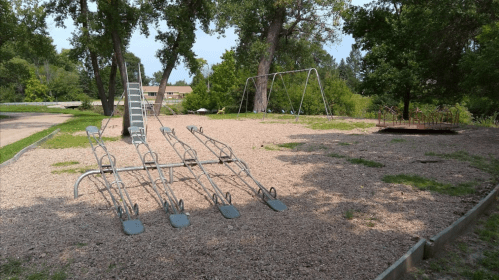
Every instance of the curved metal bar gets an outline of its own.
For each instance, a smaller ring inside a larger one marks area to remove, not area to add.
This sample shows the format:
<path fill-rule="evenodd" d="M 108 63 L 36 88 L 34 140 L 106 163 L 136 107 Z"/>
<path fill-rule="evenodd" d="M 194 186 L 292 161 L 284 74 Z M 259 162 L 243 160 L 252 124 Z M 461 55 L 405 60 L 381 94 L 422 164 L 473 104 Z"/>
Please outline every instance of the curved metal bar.
<path fill-rule="evenodd" d="M 273 87 L 276 75 L 275 73 L 273 76 L 273 77 L 269 93 L 268 95 L 266 104 L 264 113 L 262 119 L 263 120 L 265 119 L 267 112 L 268 106 L 268 102 L 269 102 Z"/>
<path fill-rule="evenodd" d="M 308 73 L 304 89 L 302 96 L 302 97 L 299 108 L 298 113 L 296 117 L 296 121 L 298 121 L 302 106 L 303 101 L 304 99 L 304 95 L 306 91 L 310 74 L 313 68 L 311 68 L 308 72 Z"/>
<path fill-rule="evenodd" d="M 293 112 L 294 110 L 290 97 L 288 93 L 287 88 L 285 84 L 284 80 L 282 76 L 282 74 L 279 74 L 281 79 L 283 83 L 283 85 L 285 89 L 286 94 L 290 103 L 291 109 Z"/>

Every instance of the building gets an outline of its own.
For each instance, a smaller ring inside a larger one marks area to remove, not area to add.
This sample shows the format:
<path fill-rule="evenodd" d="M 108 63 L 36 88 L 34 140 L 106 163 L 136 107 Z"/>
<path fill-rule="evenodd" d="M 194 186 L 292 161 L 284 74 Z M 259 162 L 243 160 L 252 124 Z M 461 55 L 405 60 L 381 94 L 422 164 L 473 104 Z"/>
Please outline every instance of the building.
<path fill-rule="evenodd" d="M 164 99 L 183 99 L 186 94 L 188 94 L 192 92 L 192 88 L 189 86 L 166 86 Z M 147 99 L 155 99 L 156 96 L 159 89 L 159 86 L 144 86 L 142 87 L 143 93 Z"/>

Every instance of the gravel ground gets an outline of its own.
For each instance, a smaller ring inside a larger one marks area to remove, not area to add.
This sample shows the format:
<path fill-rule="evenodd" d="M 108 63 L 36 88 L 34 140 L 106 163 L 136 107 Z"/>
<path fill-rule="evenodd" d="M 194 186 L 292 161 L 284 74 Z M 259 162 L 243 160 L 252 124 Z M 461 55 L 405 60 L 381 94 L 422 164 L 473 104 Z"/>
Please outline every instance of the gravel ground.
<path fill-rule="evenodd" d="M 254 176 L 267 188 L 276 187 L 278 198 L 290 208 L 284 212 L 274 212 L 223 165 L 205 165 L 223 192 L 230 191 L 234 205 L 242 216 L 232 220 L 225 219 L 185 168 L 176 168 L 173 188 L 177 197 L 183 199 L 192 225 L 182 229 L 172 229 L 165 213 L 161 208 L 144 171 L 125 172 L 121 173 L 131 197 L 140 206 L 140 219 L 146 228 L 143 234 L 131 236 L 124 235 L 101 176 L 88 176 L 79 184 L 79 198 L 73 199 L 73 185 L 80 174 L 53 174 L 52 171 L 69 168 L 51 166 L 62 161 L 79 161 L 78 167 L 96 168 L 95 159 L 90 148 L 52 150 L 40 148 L 26 153 L 15 163 L 1 169 L 0 179 L 1 215 L 1 261 L 8 257 L 29 259 L 29 265 L 57 268 L 67 264 L 68 275 L 73 279 L 249 279 L 373 279 L 401 256 L 422 237 L 429 238 L 449 225 L 467 211 L 487 192 L 489 175 L 463 162 L 452 160 L 422 163 L 436 158 L 424 156 L 425 152 L 447 153 L 464 150 L 474 155 L 499 157 L 497 146 L 499 129 L 481 128 L 467 128 L 452 134 L 380 134 L 376 128 L 347 131 L 327 130 L 312 130 L 299 124 L 267 122 L 256 120 L 212 120 L 203 116 L 165 116 L 160 118 L 165 126 L 176 128 L 177 136 L 197 150 L 201 161 L 215 158 L 186 128 L 187 124 L 201 126 L 206 134 L 230 145 L 238 157 L 247 162 Z M 416 174 L 454 184 L 475 180 L 483 182 L 475 196 L 453 197 L 414 189 L 409 186 L 383 183 L 381 179 L 385 174 Z M 160 123 L 150 119 L 148 126 L 148 140 L 152 149 L 157 152 L 161 163 L 172 163 L 180 160 L 159 131 Z M 140 166 L 140 160 L 128 137 L 119 141 L 106 143 L 108 150 L 116 156 L 117 167 Z M 332 153 L 384 163 L 383 169 L 351 164 L 343 158 L 329 157 Z M 261 146 L 299 141 L 306 144 L 294 149 L 268 150 Z M 112 119 L 103 136 L 118 136 L 121 130 L 121 119 Z M 347 212 L 353 213 L 352 220 L 345 217 Z M 406 140 L 392 144 L 393 138 Z"/>

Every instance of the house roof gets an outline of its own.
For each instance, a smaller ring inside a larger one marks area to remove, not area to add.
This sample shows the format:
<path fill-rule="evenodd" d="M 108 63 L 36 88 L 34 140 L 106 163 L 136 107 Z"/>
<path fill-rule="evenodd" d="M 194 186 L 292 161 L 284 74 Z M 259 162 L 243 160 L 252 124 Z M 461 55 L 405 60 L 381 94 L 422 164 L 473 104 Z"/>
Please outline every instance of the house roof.
<path fill-rule="evenodd" d="M 182 93 L 188 93 L 192 92 L 192 88 L 189 86 L 166 86 L 165 92 Z M 142 88 L 144 93 L 151 92 L 155 92 L 157 93 L 159 89 L 159 86 L 143 86 Z"/>

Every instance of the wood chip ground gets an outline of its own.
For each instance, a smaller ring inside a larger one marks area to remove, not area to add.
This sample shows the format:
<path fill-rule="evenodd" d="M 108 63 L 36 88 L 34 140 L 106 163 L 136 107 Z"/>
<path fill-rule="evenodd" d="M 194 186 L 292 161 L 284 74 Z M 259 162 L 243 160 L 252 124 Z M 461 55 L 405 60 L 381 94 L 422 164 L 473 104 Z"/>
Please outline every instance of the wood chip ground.
<path fill-rule="evenodd" d="M 126 172 L 121 173 L 131 197 L 140 206 L 140 218 L 146 230 L 141 235 L 128 236 L 123 233 L 101 176 L 88 176 L 80 183 L 78 199 L 73 199 L 73 185 L 80 174 L 51 173 L 69 167 L 54 167 L 55 162 L 78 161 L 77 168 L 96 168 L 95 159 L 89 147 L 55 150 L 38 148 L 25 154 L 15 163 L 0 170 L 0 196 L 1 200 L 0 241 L 1 262 L 8 258 L 23 258 L 31 265 L 56 268 L 68 264 L 67 273 L 73 279 L 373 279 L 400 257 L 422 237 L 429 238 L 451 224 L 475 204 L 488 191 L 490 175 L 473 167 L 468 163 L 425 156 L 425 152 L 446 153 L 465 151 L 474 155 L 499 157 L 499 128 L 465 128 L 454 134 L 380 134 L 376 128 L 347 131 L 331 130 L 313 130 L 292 122 L 285 123 L 265 122 L 258 120 L 212 120 L 203 116 L 162 116 L 161 120 L 165 126 L 175 128 L 178 137 L 196 149 L 201 160 L 215 159 L 186 129 L 187 124 L 201 126 L 207 134 L 231 146 L 237 155 L 248 163 L 254 176 L 267 188 L 276 187 L 278 198 L 290 208 L 284 212 L 274 212 L 235 176 L 221 165 L 206 166 L 223 191 L 231 193 L 234 206 L 240 211 L 242 217 L 231 220 L 225 219 L 184 167 L 175 169 L 174 193 L 184 200 L 186 210 L 190 215 L 191 226 L 183 229 L 172 228 L 153 191 L 144 171 Z M 381 179 L 385 174 L 415 174 L 452 184 L 473 181 L 483 182 L 475 196 L 454 197 L 414 189 L 410 186 L 384 183 Z M 163 164 L 181 161 L 160 133 L 158 120 L 150 119 L 148 126 L 148 142 Z M 116 156 L 118 167 L 139 166 L 140 160 L 128 137 L 119 141 L 106 143 L 109 151 Z M 350 164 L 345 158 L 329 157 L 331 153 L 380 162 L 386 167 L 376 168 Z M 118 136 L 121 130 L 121 119 L 112 119 L 103 136 Z M 294 149 L 266 150 L 265 145 L 299 142 L 306 143 Z M 347 212 L 353 214 L 352 220 L 346 218 Z M 406 140 L 393 143 L 394 138 Z"/>

